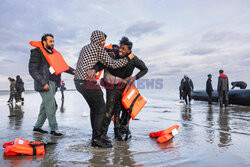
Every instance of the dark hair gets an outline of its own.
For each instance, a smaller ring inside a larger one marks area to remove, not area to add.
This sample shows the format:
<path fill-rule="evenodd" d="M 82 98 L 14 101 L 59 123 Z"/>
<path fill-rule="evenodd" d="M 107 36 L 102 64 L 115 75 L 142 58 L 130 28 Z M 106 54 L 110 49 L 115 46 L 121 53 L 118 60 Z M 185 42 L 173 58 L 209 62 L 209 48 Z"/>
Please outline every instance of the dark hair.
<path fill-rule="evenodd" d="M 130 50 L 132 49 L 133 43 L 130 41 L 129 40 L 127 37 L 122 37 L 122 39 L 120 41 L 120 45 L 127 45 Z"/>
<path fill-rule="evenodd" d="M 208 73 L 208 77 L 213 75 L 209 74 Z"/>
<path fill-rule="evenodd" d="M 119 46 L 115 44 L 113 44 L 112 47 L 114 49 L 119 49 Z"/>
<path fill-rule="evenodd" d="M 11 80 L 11 77 L 8 77 L 8 80 Z"/>
<path fill-rule="evenodd" d="M 223 73 L 224 72 L 221 68 L 221 70 L 219 70 L 219 73 Z"/>
<path fill-rule="evenodd" d="M 41 40 L 42 42 L 47 40 L 47 37 L 49 36 L 53 38 L 55 37 L 53 35 L 49 33 L 46 33 L 42 36 Z"/>

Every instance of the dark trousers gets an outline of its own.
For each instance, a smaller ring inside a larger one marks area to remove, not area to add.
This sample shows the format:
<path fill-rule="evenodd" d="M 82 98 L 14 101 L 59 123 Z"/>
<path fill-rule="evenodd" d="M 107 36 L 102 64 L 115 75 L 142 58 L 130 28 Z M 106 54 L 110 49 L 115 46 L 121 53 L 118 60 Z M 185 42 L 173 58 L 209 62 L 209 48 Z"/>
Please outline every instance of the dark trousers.
<path fill-rule="evenodd" d="M 100 139 L 103 133 L 102 129 L 104 117 L 105 115 L 105 104 L 103 96 L 103 93 L 100 87 L 96 82 L 84 81 L 80 81 L 76 80 L 75 83 L 76 89 L 77 89 L 79 93 L 81 93 L 83 97 L 84 97 L 90 108 L 90 113 L 92 132 L 92 140 L 95 139 Z"/>
<path fill-rule="evenodd" d="M 218 92 L 219 96 L 219 100 L 221 108 L 222 107 L 224 102 L 225 106 L 228 106 L 229 101 L 228 96 L 228 91 L 222 91 Z"/>
<path fill-rule="evenodd" d="M 191 91 L 188 91 L 184 90 L 183 93 L 183 97 L 185 100 L 186 104 L 188 104 L 187 100 L 187 96 L 188 96 L 189 104 L 191 101 Z"/>
<path fill-rule="evenodd" d="M 207 93 L 208 95 L 208 104 L 212 104 L 212 93 Z"/>
<path fill-rule="evenodd" d="M 61 95 L 62 95 L 61 99 L 64 99 L 64 90 L 61 90 Z"/>
<path fill-rule="evenodd" d="M 104 128 L 104 134 L 107 134 L 108 129 L 112 118 L 113 115 L 114 117 L 114 125 L 115 135 L 120 135 L 120 112 L 123 107 L 121 102 L 122 96 L 123 90 L 124 92 L 124 87 L 122 87 L 119 85 L 114 85 L 111 87 L 106 87 L 106 112 L 105 116 L 103 130 Z"/>

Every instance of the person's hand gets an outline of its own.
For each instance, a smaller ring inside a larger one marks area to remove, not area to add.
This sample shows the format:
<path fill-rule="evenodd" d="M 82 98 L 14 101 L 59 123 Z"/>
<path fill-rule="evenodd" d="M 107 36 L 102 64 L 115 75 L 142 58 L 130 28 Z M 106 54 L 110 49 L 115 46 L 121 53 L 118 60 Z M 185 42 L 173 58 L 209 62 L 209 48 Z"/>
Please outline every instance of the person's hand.
<path fill-rule="evenodd" d="M 136 76 L 132 77 L 131 75 L 127 80 L 128 80 L 127 83 L 130 84 L 134 83 L 135 79 L 136 81 Z"/>
<path fill-rule="evenodd" d="M 87 71 L 87 76 L 90 78 L 95 77 L 96 72 L 95 69 L 92 69 Z"/>
<path fill-rule="evenodd" d="M 193 89 L 190 91 L 193 92 Z"/>
<path fill-rule="evenodd" d="M 183 93 L 183 90 L 180 91 Z"/>
<path fill-rule="evenodd" d="M 75 74 L 76 72 L 76 70 L 73 70 L 72 73 Z"/>
<path fill-rule="evenodd" d="M 49 90 L 50 88 L 48 84 L 45 84 L 43 87 L 44 90 Z"/>

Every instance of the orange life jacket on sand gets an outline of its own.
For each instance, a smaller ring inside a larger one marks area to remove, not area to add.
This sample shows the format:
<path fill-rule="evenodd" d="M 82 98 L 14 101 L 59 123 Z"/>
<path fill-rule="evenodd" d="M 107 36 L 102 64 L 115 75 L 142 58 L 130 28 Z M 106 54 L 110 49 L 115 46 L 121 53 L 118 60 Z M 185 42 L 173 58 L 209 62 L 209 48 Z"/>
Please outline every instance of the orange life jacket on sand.
<path fill-rule="evenodd" d="M 65 61 L 62 55 L 55 49 L 51 50 L 54 52 L 52 54 L 48 53 L 44 48 L 41 41 L 32 41 L 30 42 L 29 42 L 31 46 L 39 48 L 42 52 L 45 58 L 49 64 L 53 69 L 52 71 L 54 70 L 55 75 L 61 74 L 61 73 L 66 71 L 69 70 L 69 67 Z"/>
<path fill-rule="evenodd" d="M 19 138 L 18 138 L 11 142 L 7 142 L 3 144 L 3 146 L 5 149 L 5 156 L 24 155 L 44 155 L 45 153 L 45 144 L 42 142 L 30 142 L 30 141 Z"/>
<path fill-rule="evenodd" d="M 122 95 L 122 103 L 125 109 L 129 109 L 127 111 L 130 115 L 133 120 L 147 102 L 140 94 L 138 90 L 135 86 L 134 84 L 130 85 L 127 85 Z"/>
<path fill-rule="evenodd" d="M 171 127 L 161 131 L 155 132 L 150 133 L 149 136 L 152 137 L 157 137 L 157 142 L 159 143 L 163 143 L 171 139 L 177 134 L 178 134 L 179 125 L 175 125 Z"/>

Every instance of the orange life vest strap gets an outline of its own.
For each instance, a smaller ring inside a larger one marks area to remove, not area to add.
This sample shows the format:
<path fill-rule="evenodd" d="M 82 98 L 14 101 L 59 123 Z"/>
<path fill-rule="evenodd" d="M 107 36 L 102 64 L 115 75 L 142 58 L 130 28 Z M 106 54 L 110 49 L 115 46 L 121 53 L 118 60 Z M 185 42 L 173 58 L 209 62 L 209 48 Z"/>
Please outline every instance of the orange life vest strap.
<path fill-rule="evenodd" d="M 132 53 L 131 53 L 127 56 L 131 59 L 132 59 L 136 56 Z"/>
<path fill-rule="evenodd" d="M 135 97 L 135 98 L 132 103 L 128 110 L 129 111 L 129 115 L 131 115 L 133 108 L 134 105 L 137 99 L 141 96 L 140 93 Z"/>

